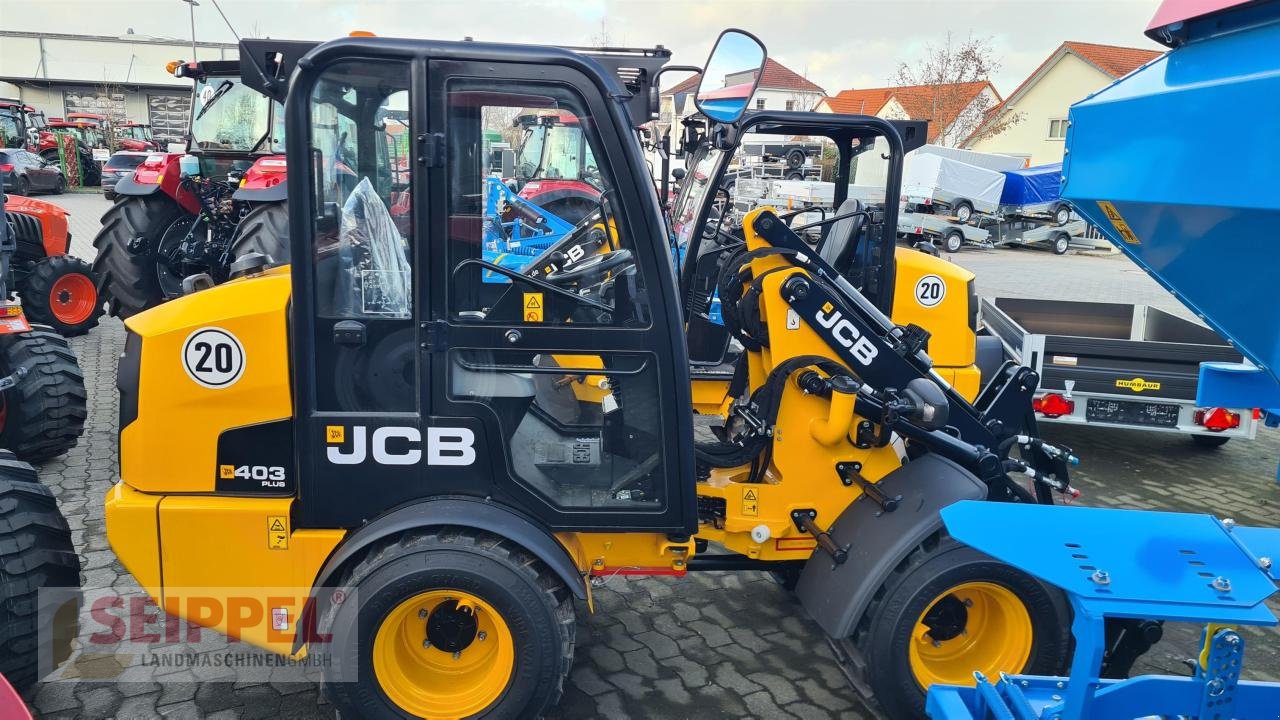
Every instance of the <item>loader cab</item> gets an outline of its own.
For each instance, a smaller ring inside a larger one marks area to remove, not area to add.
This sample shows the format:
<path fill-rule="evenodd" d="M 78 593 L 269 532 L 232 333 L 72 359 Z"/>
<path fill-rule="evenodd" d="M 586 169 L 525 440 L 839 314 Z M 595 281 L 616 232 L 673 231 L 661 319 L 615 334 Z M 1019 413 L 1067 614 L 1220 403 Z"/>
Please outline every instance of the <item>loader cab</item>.
<path fill-rule="evenodd" d="M 554 530 L 640 530 L 688 535 L 696 528 L 689 380 L 675 276 L 663 222 L 619 82 L 592 59 L 561 49 L 357 37 L 322 44 L 298 64 L 285 102 L 289 175 L 310 188 L 289 193 L 293 283 L 291 321 L 297 457 L 301 459 L 299 527 L 349 527 L 404 503 L 436 495 L 472 495 L 517 508 Z M 497 246 L 522 206 L 511 204 L 493 212 L 485 137 L 512 128 L 512 118 L 529 111 L 572 118 L 597 164 L 600 198 L 586 219 L 561 231 L 596 251 L 582 263 L 541 263 L 539 238 Z M 407 164 L 399 171 L 394 155 L 378 150 L 392 117 L 407 121 Z"/>
<path fill-rule="evenodd" d="M 762 111 L 750 112 L 734 123 L 718 122 L 710 113 L 702 124 L 690 127 L 685 140 L 690 154 L 689 169 L 671 211 L 672 241 L 680 261 L 681 296 L 688 325 L 688 342 L 693 365 L 714 368 L 732 360 L 728 331 L 722 321 L 715 290 L 721 264 L 744 246 L 737 220 L 756 206 L 777 206 L 782 218 L 859 291 L 886 314 L 892 312 L 895 286 L 894 251 L 903 156 L 923 143 L 926 123 L 918 121 L 890 121 L 871 116 Z M 754 161 L 743 152 L 743 138 L 748 135 L 786 142 L 801 138 L 822 143 L 826 162 L 798 167 Z M 858 185 L 855 180 L 859 166 L 879 165 L 874 182 Z M 805 197 L 815 189 L 812 180 L 824 185 L 831 198 Z"/>

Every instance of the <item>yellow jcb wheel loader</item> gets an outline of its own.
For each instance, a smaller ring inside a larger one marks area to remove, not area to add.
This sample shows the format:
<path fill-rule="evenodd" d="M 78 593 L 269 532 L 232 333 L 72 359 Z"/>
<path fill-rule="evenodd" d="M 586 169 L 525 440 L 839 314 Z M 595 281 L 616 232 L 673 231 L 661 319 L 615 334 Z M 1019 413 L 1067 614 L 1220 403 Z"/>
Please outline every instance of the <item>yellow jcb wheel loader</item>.
<path fill-rule="evenodd" d="M 291 266 L 272 268 L 252 253 L 237 259 L 233 280 L 131 316 L 120 366 L 120 480 L 107 494 L 106 523 L 111 546 L 145 589 L 176 614 L 198 621 L 183 603 L 188 588 L 215 598 L 257 588 L 279 624 L 235 628 L 239 639 L 287 655 L 327 658 L 327 690 L 339 709 L 357 717 L 536 717 L 556 702 L 571 663 L 576 609 L 590 609 L 593 578 L 734 570 L 776 571 L 837 648 L 843 667 L 891 718 L 921 717 L 928 684 L 969 682 L 972 671 L 1056 673 L 1068 653 L 1069 610 L 1060 596 L 1028 575 L 952 541 L 941 528 L 939 509 L 962 498 L 1035 503 L 1067 489 L 1068 452 L 1038 440 L 1030 403 L 1039 378 L 1010 364 L 980 380 L 974 367 L 971 274 L 893 243 L 906 130 L 922 136 L 924 127 L 849 115 L 810 129 L 838 143 L 846 176 L 857 149 L 882 141 L 891 166 L 882 203 L 847 205 L 819 225 L 823 241 L 815 249 L 773 208 L 752 210 L 730 242 L 717 243 L 713 286 L 724 311 L 725 336 L 715 341 L 732 372 L 695 381 L 687 346 L 707 330 L 693 305 L 697 267 L 712 193 L 691 194 L 723 170 L 691 171 L 670 233 L 633 128 L 653 101 L 583 54 L 548 47 L 353 37 L 317 45 L 298 58 L 262 39 L 241 43 L 245 81 L 286 105 Z M 600 170 L 600 204 L 556 247 L 517 269 L 486 260 L 485 181 L 484 131 L 503 128 L 513 112 L 532 108 L 576 117 Z M 733 29 L 720 36 L 698 91 L 707 154 L 730 152 L 744 127 L 810 122 L 811 114 L 744 115 L 766 53 L 755 37 Z M 408 168 L 393 167 L 380 139 L 389 116 L 409 119 Z M 305 587 L 301 597 L 272 598 L 266 588 Z M 901 290 L 928 281 L 926 303 Z"/>

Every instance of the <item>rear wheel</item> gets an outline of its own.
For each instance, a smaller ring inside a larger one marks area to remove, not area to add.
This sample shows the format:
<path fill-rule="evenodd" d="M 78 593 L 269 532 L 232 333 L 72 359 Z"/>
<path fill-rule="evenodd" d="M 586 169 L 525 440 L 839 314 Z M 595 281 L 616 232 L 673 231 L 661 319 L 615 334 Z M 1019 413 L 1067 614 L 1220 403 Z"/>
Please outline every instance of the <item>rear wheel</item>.
<path fill-rule="evenodd" d="M 332 634 L 334 655 L 324 687 L 342 713 L 365 718 L 436 717 L 522 718 L 539 716 L 559 698 L 572 658 L 575 625 L 572 596 L 558 577 L 520 547 L 495 535 L 458 528 L 442 528 L 407 534 L 373 550 L 348 573 L 340 591 L 353 600 L 334 606 L 324 623 Z"/>
<path fill-rule="evenodd" d="M 1231 438 L 1218 435 L 1191 435 L 1191 438 L 1195 444 L 1203 448 L 1210 449 L 1218 448 L 1226 444 Z"/>
<path fill-rule="evenodd" d="M 26 196 L 31 194 L 31 187 L 28 178 L 20 176 L 17 182 L 17 186 L 13 193 L 17 195 Z"/>
<path fill-rule="evenodd" d="M 1061 594 L 1022 571 L 983 554 L 944 535 L 937 535 L 913 551 L 883 584 L 860 624 L 854 641 L 868 662 L 867 681 L 887 716 L 897 718 L 924 718 L 925 693 L 931 684 L 974 685 L 974 670 L 994 679 L 1002 672 L 1054 675 L 1065 669 L 1070 647 L 1070 610 Z"/>
<path fill-rule="evenodd" d="M 74 600 L 78 595 L 80 569 L 67 523 L 61 514 L 49 489 L 39 483 L 34 468 L 0 449 L 0 673 L 20 692 L 27 690 L 43 675 L 54 669 L 70 656 L 72 640 L 78 635 L 78 607 Z M 45 631 L 45 640 L 53 643 L 46 653 L 40 653 L 41 628 Z M 67 588 L 66 597 L 54 596 L 46 592 L 54 588 Z"/>
<path fill-rule="evenodd" d="M 1064 233 L 1059 233 L 1054 239 L 1052 249 L 1054 254 L 1059 255 L 1063 255 L 1069 250 L 1070 244 L 1070 237 Z"/>
<path fill-rule="evenodd" d="M 97 252 L 92 268 L 97 278 L 99 294 L 108 302 L 110 314 L 122 318 L 127 318 L 166 300 L 158 282 L 155 255 L 160 239 L 167 229 L 188 214 L 168 196 L 158 194 L 128 197 L 118 201 L 102 217 L 102 227 L 93 242 Z"/>
<path fill-rule="evenodd" d="M 1056 224 L 1060 226 L 1066 225 L 1070 219 L 1071 211 L 1069 206 L 1061 205 L 1056 208 L 1054 215 Z"/>
<path fill-rule="evenodd" d="M 290 263 L 290 253 L 289 226 L 287 206 L 285 202 L 274 202 L 260 205 L 248 213 L 239 224 L 231 245 L 231 257 L 239 258 L 246 254 L 256 252 L 267 256 L 270 260 L 270 265 L 281 265 Z"/>
<path fill-rule="evenodd" d="M 62 194 L 66 189 L 67 185 L 65 176 L 60 173 L 57 182 L 53 191 L 55 195 L 56 194 Z"/>
<path fill-rule="evenodd" d="M 87 412 L 87 398 L 83 375 L 66 340 L 50 328 L 36 325 L 31 331 L 18 334 L 0 335 L 0 377 L 9 376 L 19 367 L 27 368 L 27 373 L 16 386 L 0 394 L 0 446 L 8 448 L 25 461 L 38 462 L 63 454 L 76 445 L 83 430 Z"/>
<path fill-rule="evenodd" d="M 952 230 L 947 233 L 944 238 L 944 247 L 947 252 L 952 253 L 956 253 L 961 249 L 964 241 L 964 236 L 962 232 L 958 230 Z"/>
<path fill-rule="evenodd" d="M 19 289 L 28 318 L 34 322 L 50 326 L 64 336 L 82 335 L 97 326 L 104 311 L 103 302 L 99 296 L 91 266 L 83 260 L 65 255 L 44 258 L 37 261 Z"/>
<path fill-rule="evenodd" d="M 962 223 L 968 223 L 972 216 L 974 211 L 972 205 L 965 200 L 954 207 L 954 216 Z"/>
<path fill-rule="evenodd" d="M 788 168 L 798 168 L 804 164 L 806 156 L 803 150 L 797 149 L 791 149 L 786 156 L 786 164 Z"/>

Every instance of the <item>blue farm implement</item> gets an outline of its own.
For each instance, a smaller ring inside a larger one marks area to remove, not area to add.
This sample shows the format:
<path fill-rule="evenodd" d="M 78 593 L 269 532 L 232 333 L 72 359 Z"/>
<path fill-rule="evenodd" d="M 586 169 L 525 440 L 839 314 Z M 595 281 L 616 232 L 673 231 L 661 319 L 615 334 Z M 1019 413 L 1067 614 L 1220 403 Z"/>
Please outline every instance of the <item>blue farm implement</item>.
<path fill-rule="evenodd" d="M 1274 425 L 1280 404 L 1280 304 L 1275 301 L 1274 227 L 1280 220 L 1280 172 L 1274 163 L 1257 161 L 1280 153 L 1280 1 L 1186 3 L 1167 0 L 1146 33 L 1171 51 L 1072 107 L 1063 171 L 1064 197 L 1128 256 L 1245 355 L 1245 363 L 1205 363 L 1202 368 L 1196 405 L 1261 407 Z M 975 675 L 974 687 L 934 686 L 928 692 L 928 714 L 936 719 L 1099 720 L 1150 716 L 1247 719 L 1280 717 L 1280 684 L 1241 681 L 1246 642 L 1240 626 L 1275 626 L 1278 620 L 1266 604 L 1280 580 L 1272 559 L 1280 556 L 1280 529 L 1243 527 L 1212 516 L 1120 510 L 960 503 L 942 512 L 953 537 L 1064 590 L 1073 607 L 1075 646 L 1069 677 Z M 1149 675 L 1120 680 L 1104 679 L 1100 670 L 1106 649 L 1104 618 L 1134 618 L 1197 623 L 1204 627 L 1202 648 L 1191 677 Z M 1249 107 L 1249 121 L 1231 125 L 1231 142 L 1245 153 L 1205 152 L 1204 132 L 1222 125 L 1222 107 Z"/>

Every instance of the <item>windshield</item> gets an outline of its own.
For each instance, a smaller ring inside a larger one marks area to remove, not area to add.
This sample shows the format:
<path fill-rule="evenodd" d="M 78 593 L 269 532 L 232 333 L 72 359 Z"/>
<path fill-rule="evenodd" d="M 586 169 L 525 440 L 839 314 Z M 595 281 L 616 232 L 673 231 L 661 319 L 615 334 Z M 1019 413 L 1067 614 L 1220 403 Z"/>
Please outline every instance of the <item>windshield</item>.
<path fill-rule="evenodd" d="M 17 118 L 9 112 L 5 111 L 0 113 L 0 147 L 11 148 L 20 147 L 23 143 L 23 138 Z"/>
<path fill-rule="evenodd" d="M 696 159 L 696 163 L 681 182 L 681 189 L 672 213 L 672 223 L 676 236 L 677 247 L 686 247 L 697 222 L 699 209 L 708 191 L 712 190 L 712 178 L 717 164 L 724 153 L 720 149 L 705 147 L 705 153 Z"/>
<path fill-rule="evenodd" d="M 581 128 L 576 125 L 557 125 L 538 125 L 527 129 L 517 159 L 517 175 L 523 180 L 567 180 L 584 181 L 599 188 L 599 174 L 593 154 L 589 146 L 583 140 Z"/>
<path fill-rule="evenodd" d="M 119 129 L 120 135 L 126 138 L 145 141 L 150 139 L 150 134 L 146 126 L 126 126 Z"/>
<path fill-rule="evenodd" d="M 269 101 L 267 97 L 229 78 L 212 77 L 197 81 L 194 93 L 191 130 L 194 148 L 246 152 L 253 151 L 268 130 L 269 112 Z"/>

